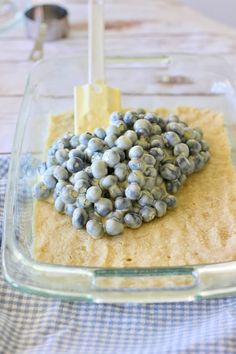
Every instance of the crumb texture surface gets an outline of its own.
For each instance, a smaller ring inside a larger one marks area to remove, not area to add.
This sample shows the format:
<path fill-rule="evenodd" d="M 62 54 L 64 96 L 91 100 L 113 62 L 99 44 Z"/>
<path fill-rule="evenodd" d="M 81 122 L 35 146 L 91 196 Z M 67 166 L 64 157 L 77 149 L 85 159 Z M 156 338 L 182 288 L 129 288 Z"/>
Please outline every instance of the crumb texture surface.
<path fill-rule="evenodd" d="M 136 230 L 126 228 L 124 234 L 112 238 L 106 237 L 95 241 L 84 231 L 77 231 L 72 228 L 69 217 L 59 214 L 49 202 L 41 201 L 36 201 L 34 209 L 34 248 L 33 255 L 35 259 L 43 262 L 68 265 L 115 267 L 126 266 L 138 266 L 142 267 L 159 266 L 170 266 L 211 263 L 234 260 L 236 259 L 236 176 L 230 157 L 230 149 L 223 123 L 223 117 L 216 112 L 186 107 L 178 107 L 176 113 L 191 126 L 200 126 L 203 130 L 205 139 L 209 142 L 212 158 L 203 170 L 190 176 L 188 180 L 177 195 L 178 206 L 164 217 L 142 225 L 142 227 Z M 64 115 L 51 117 L 47 147 L 58 137 L 69 131 L 73 131 L 73 114 Z M 159 112 L 166 115 L 167 111 L 160 108 Z"/>

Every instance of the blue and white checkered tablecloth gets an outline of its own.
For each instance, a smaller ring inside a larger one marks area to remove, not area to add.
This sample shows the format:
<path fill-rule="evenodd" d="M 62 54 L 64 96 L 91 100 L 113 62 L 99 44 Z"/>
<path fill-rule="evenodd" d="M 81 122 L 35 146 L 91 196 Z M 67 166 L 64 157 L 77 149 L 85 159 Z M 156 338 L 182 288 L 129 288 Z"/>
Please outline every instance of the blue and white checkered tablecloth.
<path fill-rule="evenodd" d="M 205 353 L 209 354 L 218 353 L 222 354 L 231 353 L 236 353 L 236 298 L 206 300 L 194 303 L 143 304 L 96 304 L 60 301 L 22 294 L 12 289 L 3 279 L 0 274 L 0 354 L 54 354 L 142 354 L 183 353 Z M 2 214 L 6 179 L 8 167 L 8 158 L 0 158 L 0 216 L 2 220 Z"/>

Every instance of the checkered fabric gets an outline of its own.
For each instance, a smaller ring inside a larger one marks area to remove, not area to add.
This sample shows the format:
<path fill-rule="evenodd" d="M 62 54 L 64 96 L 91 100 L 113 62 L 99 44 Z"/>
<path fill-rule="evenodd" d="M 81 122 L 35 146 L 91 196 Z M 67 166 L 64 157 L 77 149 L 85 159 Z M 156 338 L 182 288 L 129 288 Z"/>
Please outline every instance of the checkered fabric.
<path fill-rule="evenodd" d="M 201 353 L 214 354 L 236 353 L 236 298 L 231 298 L 208 300 L 192 303 L 144 304 L 96 304 L 60 301 L 22 294 L 12 289 L 3 279 L 0 274 L 0 354 L 54 354 L 121 354 Z M 5 183 L 8 167 L 8 159 L 3 157 L 0 161 L 0 217 L 2 218 L 3 203 L 5 188 Z"/>

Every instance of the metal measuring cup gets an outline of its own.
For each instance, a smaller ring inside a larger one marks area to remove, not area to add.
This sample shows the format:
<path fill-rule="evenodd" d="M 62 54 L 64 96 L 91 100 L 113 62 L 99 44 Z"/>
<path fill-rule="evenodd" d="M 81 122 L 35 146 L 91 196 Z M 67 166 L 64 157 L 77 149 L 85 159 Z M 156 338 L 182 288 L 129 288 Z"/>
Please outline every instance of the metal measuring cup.
<path fill-rule="evenodd" d="M 44 41 L 53 41 L 67 36 L 69 29 L 68 15 L 68 11 L 63 7 L 58 5 L 50 4 L 43 5 L 37 5 L 30 8 L 25 12 L 25 20 L 26 30 L 28 37 L 35 39 L 34 46 L 30 54 L 29 59 L 35 61 L 41 59 L 43 56 L 43 45 Z"/>

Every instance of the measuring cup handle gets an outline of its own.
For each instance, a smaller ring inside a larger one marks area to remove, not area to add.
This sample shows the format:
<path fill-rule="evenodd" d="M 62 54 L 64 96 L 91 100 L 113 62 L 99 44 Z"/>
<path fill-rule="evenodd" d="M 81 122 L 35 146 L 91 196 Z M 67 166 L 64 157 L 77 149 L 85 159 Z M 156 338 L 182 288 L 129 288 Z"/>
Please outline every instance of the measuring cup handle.
<path fill-rule="evenodd" d="M 33 61 L 37 61 L 43 58 L 43 46 L 46 33 L 47 29 L 47 25 L 45 23 L 41 23 L 39 29 L 38 34 L 35 41 L 34 46 L 30 54 L 29 59 Z"/>

